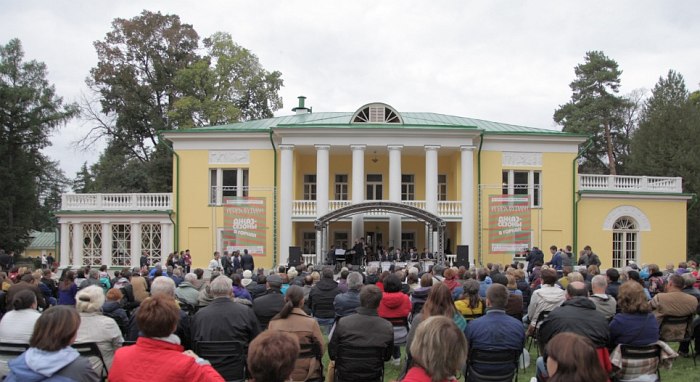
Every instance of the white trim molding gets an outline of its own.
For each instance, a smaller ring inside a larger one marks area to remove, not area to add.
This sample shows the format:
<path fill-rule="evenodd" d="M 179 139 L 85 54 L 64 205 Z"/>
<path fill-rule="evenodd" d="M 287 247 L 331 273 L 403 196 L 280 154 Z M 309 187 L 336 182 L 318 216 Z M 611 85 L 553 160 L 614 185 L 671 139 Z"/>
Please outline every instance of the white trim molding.
<path fill-rule="evenodd" d="M 208 155 L 208 164 L 230 164 L 237 165 L 248 164 L 250 163 L 249 152 L 248 150 L 209 150 Z"/>
<path fill-rule="evenodd" d="M 502 152 L 502 167 L 542 167 L 542 153 L 536 152 Z"/>
<path fill-rule="evenodd" d="M 619 218 L 627 216 L 633 218 L 637 224 L 639 231 L 651 231 L 651 226 L 648 217 L 639 208 L 632 206 L 619 206 L 610 211 L 603 222 L 603 230 L 608 231 L 612 231 L 615 223 Z"/>

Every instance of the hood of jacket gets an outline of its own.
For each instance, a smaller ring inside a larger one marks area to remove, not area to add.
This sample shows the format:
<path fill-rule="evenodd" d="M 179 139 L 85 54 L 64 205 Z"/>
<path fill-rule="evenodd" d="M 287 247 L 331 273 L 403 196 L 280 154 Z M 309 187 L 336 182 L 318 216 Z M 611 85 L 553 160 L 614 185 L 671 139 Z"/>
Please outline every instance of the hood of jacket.
<path fill-rule="evenodd" d="M 552 304 L 557 304 L 564 300 L 565 296 L 565 291 L 555 286 L 549 286 L 543 285 L 539 290 L 539 295 L 540 299 L 547 303 Z"/>
<path fill-rule="evenodd" d="M 394 292 L 390 293 L 384 293 L 380 304 L 384 305 L 390 309 L 396 309 L 400 307 L 404 302 L 407 297 L 404 293 L 400 292 Z"/>
<path fill-rule="evenodd" d="M 52 352 L 43 351 L 36 348 L 30 348 L 19 357 L 9 362 L 10 367 L 17 380 L 28 382 L 41 381 L 51 376 L 72 362 L 79 357 L 79 353 L 74 349 L 69 346 L 58 351 Z"/>
<path fill-rule="evenodd" d="M 105 313 L 110 313 L 115 311 L 120 308 L 121 308 L 121 306 L 118 301 L 106 301 L 103 305 L 101 310 Z"/>
<path fill-rule="evenodd" d="M 338 284 L 334 281 L 330 279 L 324 278 L 319 281 L 314 287 L 320 289 L 318 290 L 326 291 L 330 291 L 336 288 L 338 288 Z"/>
<path fill-rule="evenodd" d="M 587 309 L 596 310 L 595 303 L 586 297 L 578 296 L 564 302 L 561 306 L 569 306 L 583 309 Z"/>

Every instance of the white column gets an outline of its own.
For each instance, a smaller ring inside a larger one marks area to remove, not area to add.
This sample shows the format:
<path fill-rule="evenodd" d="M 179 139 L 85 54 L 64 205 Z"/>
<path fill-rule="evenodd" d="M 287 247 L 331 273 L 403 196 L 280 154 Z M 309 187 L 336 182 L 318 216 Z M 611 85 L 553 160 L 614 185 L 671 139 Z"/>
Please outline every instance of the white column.
<path fill-rule="evenodd" d="M 425 185 L 426 209 L 427 211 L 437 215 L 438 209 L 438 198 L 437 194 L 438 180 L 438 153 L 439 145 L 428 145 L 424 146 L 426 154 L 425 156 L 426 162 L 425 161 L 426 175 Z M 429 232 L 429 234 L 433 236 L 430 240 L 430 244 L 432 245 L 431 251 L 434 253 L 437 248 L 437 232 Z"/>
<path fill-rule="evenodd" d="M 82 259 L 83 249 L 84 244 L 83 241 L 83 227 L 82 222 L 78 222 L 73 224 L 73 262 L 72 267 L 82 267 L 83 265 Z"/>
<path fill-rule="evenodd" d="M 102 254 L 101 259 L 101 263 L 110 267 L 112 264 L 111 257 L 112 259 L 112 242 L 111 227 L 110 223 L 102 221 L 101 224 L 102 248 L 101 247 Z"/>
<path fill-rule="evenodd" d="M 168 254 L 174 251 L 172 247 L 172 225 L 169 221 L 160 223 L 161 227 L 161 253 Z"/>
<path fill-rule="evenodd" d="M 329 155 L 330 145 L 315 145 L 317 156 L 316 187 L 316 217 L 320 217 L 328 213 L 329 195 Z M 317 262 L 322 258 L 325 247 L 324 236 L 317 230 L 317 243 L 316 248 Z"/>
<path fill-rule="evenodd" d="M 218 168 L 216 174 L 216 179 L 217 177 L 216 183 L 217 187 L 216 188 L 216 204 L 220 206 L 223 202 L 223 172 L 221 168 Z"/>
<path fill-rule="evenodd" d="M 365 180 L 364 157 L 366 145 L 351 145 L 352 155 L 352 204 L 357 204 L 365 201 Z M 352 233 L 350 239 L 351 244 L 356 239 L 364 236 L 364 220 L 362 214 L 357 214 L 352 216 Z"/>
<path fill-rule="evenodd" d="M 64 222 L 62 221 L 60 224 L 60 268 L 64 269 L 70 266 L 69 260 L 70 242 L 69 244 L 70 236 L 70 223 Z"/>
<path fill-rule="evenodd" d="M 474 212 L 474 164 L 473 154 L 474 146 L 460 146 L 461 154 L 461 199 L 462 209 L 461 232 L 461 245 L 469 245 L 469 262 L 473 265 L 477 248 L 474 246 L 474 223 L 475 219 Z"/>
<path fill-rule="evenodd" d="M 244 188 L 243 181 L 244 183 L 243 175 L 244 169 L 240 168 L 238 168 L 236 173 L 237 177 L 237 181 L 236 196 L 239 197 L 243 197 L 244 195 Z"/>
<path fill-rule="evenodd" d="M 277 191 L 280 196 L 280 238 L 279 257 L 278 264 L 273 264 L 273 266 L 280 264 L 284 264 L 288 263 L 288 256 L 289 248 L 292 244 L 292 215 L 294 188 L 293 175 L 294 145 L 286 145 L 284 144 L 279 146 L 281 154 L 280 169 L 281 180 Z"/>
<path fill-rule="evenodd" d="M 141 224 L 137 221 L 131 221 L 131 250 L 130 254 L 132 267 L 139 266 L 140 262 L 141 250 L 141 239 L 142 241 L 141 232 Z M 164 267 L 165 265 L 164 261 L 160 262 Z"/>
<path fill-rule="evenodd" d="M 389 200 L 392 202 L 401 203 L 401 151 L 403 147 L 402 145 L 389 145 L 387 147 L 389 151 Z M 400 248 L 401 242 L 401 219 L 400 215 L 394 214 L 389 214 L 389 237 L 391 241 L 388 246 L 393 246 L 396 248 Z"/>

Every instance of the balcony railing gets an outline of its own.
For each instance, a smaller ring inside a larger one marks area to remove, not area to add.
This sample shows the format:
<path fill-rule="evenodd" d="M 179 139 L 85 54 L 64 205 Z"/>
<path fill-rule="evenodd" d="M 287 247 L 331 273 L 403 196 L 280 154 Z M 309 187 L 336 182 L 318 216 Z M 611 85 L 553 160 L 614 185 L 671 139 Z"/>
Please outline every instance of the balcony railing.
<path fill-rule="evenodd" d="M 62 210 L 75 211 L 97 210 L 124 211 L 143 211 L 147 210 L 160 211 L 172 210 L 172 193 L 155 193 L 137 194 L 62 194 Z"/>
<path fill-rule="evenodd" d="M 292 210 L 293 217 L 298 218 L 316 218 L 317 201 L 313 200 L 294 200 Z M 460 201 L 439 201 L 437 215 L 444 218 L 454 218 L 461 217 L 461 209 L 462 205 Z M 329 206 L 328 211 L 331 212 L 343 207 L 349 206 L 352 202 L 345 200 L 329 200 Z M 426 209 L 426 201 L 422 200 L 412 200 L 410 201 L 402 201 L 402 203 L 421 209 Z M 372 216 L 382 216 L 387 214 L 382 211 L 372 211 L 365 214 Z"/>
<path fill-rule="evenodd" d="M 616 191 L 635 192 L 678 193 L 682 193 L 682 177 L 664 177 L 642 176 L 601 175 L 579 174 L 579 190 Z"/>

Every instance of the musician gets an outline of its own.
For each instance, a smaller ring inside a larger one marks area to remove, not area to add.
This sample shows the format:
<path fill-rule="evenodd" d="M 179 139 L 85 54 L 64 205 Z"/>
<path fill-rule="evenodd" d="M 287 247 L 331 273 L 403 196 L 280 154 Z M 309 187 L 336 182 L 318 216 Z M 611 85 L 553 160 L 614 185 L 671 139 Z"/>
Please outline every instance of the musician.
<path fill-rule="evenodd" d="M 364 246 L 365 246 L 364 238 L 359 238 L 361 239 L 356 239 L 355 244 L 353 247 L 354 254 L 352 263 L 355 264 L 361 264 L 361 261 L 365 254 Z"/>
<path fill-rule="evenodd" d="M 336 261 L 335 246 L 331 244 L 330 249 L 327 253 L 326 258 L 326 263 L 331 265 L 335 265 L 336 263 Z"/>

